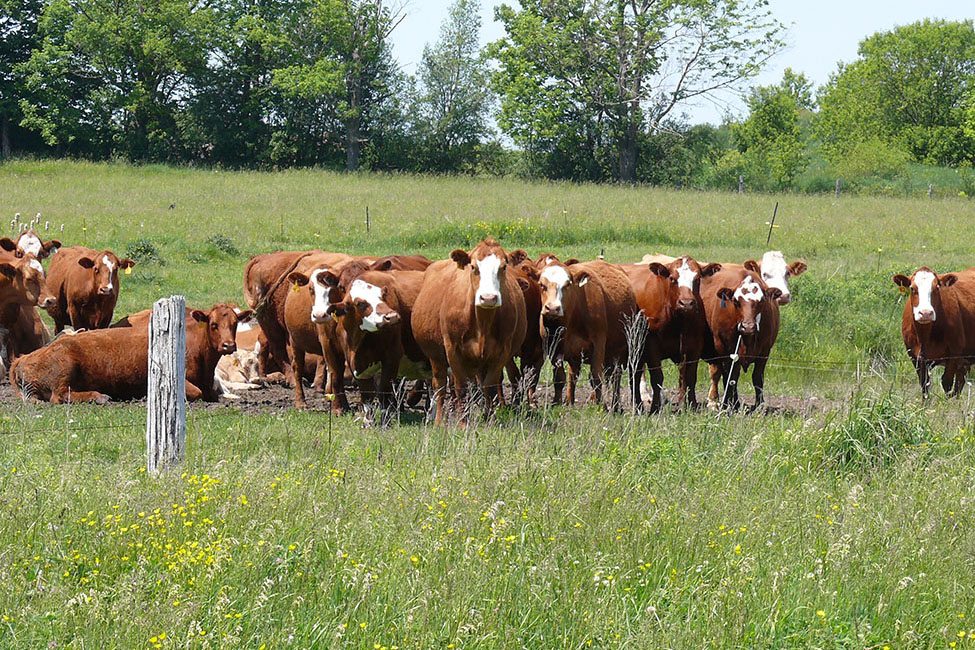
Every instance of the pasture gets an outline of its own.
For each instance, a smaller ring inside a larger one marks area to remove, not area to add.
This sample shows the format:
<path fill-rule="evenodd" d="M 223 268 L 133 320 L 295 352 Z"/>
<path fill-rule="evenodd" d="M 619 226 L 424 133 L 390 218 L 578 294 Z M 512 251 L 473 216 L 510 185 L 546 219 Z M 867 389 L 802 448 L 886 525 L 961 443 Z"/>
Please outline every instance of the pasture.
<path fill-rule="evenodd" d="M 762 254 L 775 201 L 780 203 L 771 248 L 808 262 L 809 270 L 795 281 L 765 382 L 774 409 L 767 415 L 698 413 L 632 417 L 586 408 L 545 407 L 534 413 L 502 409 L 494 420 L 468 429 L 426 427 L 414 413 L 386 429 L 364 427 L 357 415 L 329 418 L 319 397 L 309 412 L 272 408 L 243 413 L 232 404 L 189 408 L 186 461 L 180 471 L 151 480 L 144 472 L 144 409 L 138 404 L 56 407 L 18 403 L 4 385 L 0 427 L 0 647 L 236 648 L 333 647 L 368 648 L 652 647 L 975 648 L 975 441 L 972 388 L 947 401 L 936 383 L 925 405 L 901 345 L 899 295 L 889 276 L 926 264 L 941 272 L 972 265 L 967 230 L 975 211 L 968 200 L 739 195 L 482 179 L 336 174 L 318 171 L 263 173 L 24 161 L 0 165 L 0 229 L 15 214 L 42 214 L 41 233 L 138 258 L 133 274 L 122 276 L 117 316 L 144 308 L 160 297 L 182 292 L 193 307 L 241 299 L 242 268 L 250 255 L 280 249 L 314 248 L 359 253 L 421 253 L 435 259 L 493 234 L 506 247 L 591 259 L 604 249 L 608 262 L 637 261 L 645 252 L 689 253 L 702 260 L 739 261 Z M 743 399 L 751 401 L 750 381 L 743 379 Z M 667 387 L 673 389 L 675 370 L 667 365 Z"/>

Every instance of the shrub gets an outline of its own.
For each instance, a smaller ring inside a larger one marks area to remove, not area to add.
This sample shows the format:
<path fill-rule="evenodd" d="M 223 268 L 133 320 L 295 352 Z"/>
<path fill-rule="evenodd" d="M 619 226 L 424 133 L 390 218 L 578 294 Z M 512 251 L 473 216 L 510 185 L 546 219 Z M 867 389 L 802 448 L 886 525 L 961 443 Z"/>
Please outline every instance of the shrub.
<path fill-rule="evenodd" d="M 143 237 L 130 242 L 127 246 L 125 256 L 141 264 L 153 262 L 160 264 L 166 264 L 159 253 L 158 247 L 149 239 Z"/>
<path fill-rule="evenodd" d="M 831 161 L 831 169 L 835 176 L 844 179 L 861 179 L 871 177 L 877 177 L 890 180 L 905 173 L 909 157 L 905 151 L 893 147 L 877 137 L 856 143 L 853 147 L 834 157 Z"/>
<path fill-rule="evenodd" d="M 239 250 L 231 239 L 224 235 L 220 234 L 215 234 L 210 236 L 206 239 L 206 243 L 212 247 L 228 255 L 239 255 Z"/>

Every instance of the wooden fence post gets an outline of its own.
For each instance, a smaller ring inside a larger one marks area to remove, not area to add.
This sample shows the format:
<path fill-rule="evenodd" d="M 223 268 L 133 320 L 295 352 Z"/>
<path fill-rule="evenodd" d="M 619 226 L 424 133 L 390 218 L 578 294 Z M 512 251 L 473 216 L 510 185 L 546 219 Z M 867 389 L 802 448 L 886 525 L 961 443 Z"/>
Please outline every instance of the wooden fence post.
<path fill-rule="evenodd" d="M 835 197 L 839 199 L 840 193 L 840 180 L 841 179 L 837 178 L 835 184 Z"/>
<path fill-rule="evenodd" d="M 149 330 L 147 412 L 147 471 L 153 473 L 166 467 L 178 464 L 184 458 L 185 436 L 185 351 L 186 347 L 185 310 L 185 297 L 179 295 L 157 301 L 154 305 Z"/>
<path fill-rule="evenodd" d="M 743 194 L 744 186 L 744 182 L 743 175 L 739 175 L 738 182 L 738 194 Z"/>

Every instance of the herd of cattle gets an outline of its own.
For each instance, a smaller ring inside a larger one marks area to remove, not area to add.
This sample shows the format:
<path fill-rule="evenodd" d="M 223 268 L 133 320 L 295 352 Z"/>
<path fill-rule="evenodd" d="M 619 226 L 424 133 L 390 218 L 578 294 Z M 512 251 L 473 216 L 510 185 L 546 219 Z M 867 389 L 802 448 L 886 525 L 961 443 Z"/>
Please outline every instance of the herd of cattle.
<path fill-rule="evenodd" d="M 524 250 L 507 251 L 489 237 L 469 251 L 454 250 L 446 260 L 432 261 L 420 255 L 358 256 L 314 250 L 269 253 L 251 258 L 243 272 L 247 311 L 222 303 L 207 310 L 187 309 L 187 398 L 214 400 L 220 395 L 278 380 L 294 386 L 296 407 L 306 407 L 303 379 L 327 395 L 333 413 L 349 409 L 344 383 L 350 378 L 357 383 L 363 403 L 390 404 L 400 379 L 416 380 L 407 402 L 415 406 L 431 390 L 438 424 L 446 418 L 448 394 L 457 413 L 467 415 L 469 388 L 479 388 L 488 409 L 507 400 L 502 376 L 507 370 L 510 400 L 535 406 L 538 381 L 546 357 L 552 365 L 554 403 L 576 402 L 576 386 L 583 362 L 590 366 L 591 401 L 621 407 L 621 377 L 628 373 L 633 400 L 647 401 L 651 413 L 661 409 L 664 361 L 671 360 L 678 368 L 677 406 L 697 407 L 697 367 L 702 360 L 710 364 L 709 401 L 733 408 L 739 405 L 737 385 L 740 372 L 751 367 L 757 407 L 763 402 L 765 368 L 779 329 L 779 306 L 790 303 L 789 279 L 807 270 L 804 261 L 787 262 L 778 250 L 744 263 L 701 263 L 688 256 L 647 255 L 637 264 L 612 264 L 601 259 L 585 262 L 544 254 L 532 260 Z M 0 362 L 9 366 L 9 378 L 18 395 L 57 403 L 139 398 L 147 391 L 149 309 L 111 323 L 119 291 L 119 270 L 130 272 L 134 262 L 111 253 L 46 241 L 30 229 L 16 239 L 0 238 Z M 896 275 L 893 282 L 910 291 L 903 318 L 904 341 L 926 396 L 932 364 L 945 365 L 944 390 L 957 393 L 975 356 L 975 336 L 964 337 L 964 324 L 975 324 L 975 270 L 938 276 L 925 266 L 910 277 Z M 56 324 L 53 342 L 37 308 L 46 310 Z M 647 370 L 650 396 L 638 391 Z M 51 257 L 46 275 L 41 260 Z"/>

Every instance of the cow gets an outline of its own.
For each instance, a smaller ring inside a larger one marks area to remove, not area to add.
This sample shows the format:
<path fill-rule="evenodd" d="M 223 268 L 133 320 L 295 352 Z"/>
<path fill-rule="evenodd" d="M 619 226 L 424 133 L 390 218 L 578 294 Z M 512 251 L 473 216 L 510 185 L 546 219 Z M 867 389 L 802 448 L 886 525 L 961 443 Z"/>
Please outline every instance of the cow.
<path fill-rule="evenodd" d="M 288 348 L 288 334 L 284 319 L 284 308 L 290 285 L 287 281 L 288 274 L 296 268 L 300 261 L 311 255 L 323 252 L 319 250 L 305 251 L 280 251 L 251 257 L 244 269 L 243 286 L 246 305 L 254 312 L 264 338 L 259 356 L 261 378 L 266 378 L 273 373 L 280 372 L 289 385 L 293 384 L 292 361 Z M 315 385 L 320 387 L 324 379 L 324 366 L 315 362 L 314 367 L 321 369 L 315 377 Z"/>
<path fill-rule="evenodd" d="M 104 405 L 111 399 L 135 399 L 144 397 L 147 391 L 149 326 L 144 321 L 136 326 L 83 331 L 73 336 L 61 336 L 47 346 L 15 360 L 10 369 L 10 380 L 19 396 L 58 403 L 91 402 Z M 207 311 L 190 310 L 186 322 L 186 366 L 185 391 L 187 400 L 215 401 L 217 397 L 213 382 L 215 368 L 220 357 L 236 350 L 235 335 L 238 322 L 250 318 L 250 310 L 237 314 L 231 305 L 217 304 Z"/>
<path fill-rule="evenodd" d="M 524 250 L 519 249 L 509 254 L 508 272 L 513 275 L 521 288 L 525 302 L 526 328 L 525 338 L 517 355 L 520 361 L 520 367 L 511 359 L 506 367 L 509 380 L 512 385 L 512 404 L 519 404 L 523 397 L 527 402 L 528 406 L 534 409 L 537 405 L 536 393 L 545 356 L 545 344 L 539 325 L 542 305 L 541 300 L 541 289 L 538 282 L 538 271 Z"/>
<path fill-rule="evenodd" d="M 902 336 L 908 355 L 916 369 L 924 400 L 928 397 L 930 385 L 930 370 L 939 365 L 946 367 L 942 379 L 942 387 L 949 396 L 958 395 L 964 386 L 967 373 L 975 359 L 975 267 L 962 271 L 939 275 L 927 267 L 921 267 L 909 277 L 899 274 L 893 276 L 893 282 L 903 290 L 909 291 L 909 299 L 905 302 L 901 324 Z"/>
<path fill-rule="evenodd" d="M 38 233 L 32 228 L 20 233 L 16 240 L 12 240 L 6 237 L 0 239 L 0 250 L 14 253 L 18 258 L 23 257 L 29 254 L 34 256 L 37 260 L 43 260 L 61 248 L 61 242 L 57 240 L 42 241 Z"/>
<path fill-rule="evenodd" d="M 5 371 L 13 359 L 46 345 L 50 340 L 50 334 L 40 317 L 38 306 L 45 308 L 50 306 L 54 299 L 47 289 L 43 268 L 38 260 L 30 253 L 18 258 L 13 254 L 4 252 L 0 257 L 0 370 Z"/>
<path fill-rule="evenodd" d="M 619 390 L 622 371 L 628 356 L 625 322 L 635 316 L 639 310 L 629 279 L 619 266 L 600 260 L 582 263 L 566 264 L 549 254 L 540 260 L 539 280 L 542 296 L 540 328 L 548 337 L 557 336 L 557 342 L 547 342 L 555 379 L 555 403 L 561 402 L 563 386 L 559 369 L 563 360 L 569 364 L 568 385 L 566 404 L 575 403 L 576 385 L 584 355 L 590 363 L 591 402 L 601 403 L 603 377 L 606 372 L 612 379 L 612 408 L 620 408 Z"/>
<path fill-rule="evenodd" d="M 59 253 L 53 258 L 49 268 L 47 280 L 48 288 L 57 300 L 46 310 L 54 321 L 56 334 L 62 331 L 69 323 L 73 329 L 95 329 L 106 328 L 110 325 L 119 293 L 119 269 L 128 271 L 136 263 L 128 258 L 120 259 L 110 250 L 97 251 L 81 246 L 61 248 Z"/>
<path fill-rule="evenodd" d="M 682 256 L 664 264 L 655 261 L 645 264 L 625 264 L 621 266 L 629 278 L 638 304 L 647 324 L 647 334 L 636 375 L 642 379 L 644 366 L 649 368 L 652 389 L 651 414 L 659 411 L 662 403 L 663 361 L 668 358 L 679 366 L 677 407 L 682 408 L 685 404 L 693 408 L 698 408 L 696 396 L 697 367 L 709 335 L 704 306 L 700 291 L 701 281 L 721 270 L 721 264 L 713 263 L 702 266 L 689 256 Z M 635 380 L 632 389 L 635 402 L 639 398 Z"/>
<path fill-rule="evenodd" d="M 391 405 L 393 381 L 398 377 L 422 381 L 431 377 L 430 364 L 414 339 L 411 325 L 412 311 L 423 282 L 424 273 L 420 271 L 368 271 L 358 274 L 348 285 L 342 285 L 339 275 L 327 273 L 323 281 L 332 288 L 328 296 L 327 314 L 338 321 L 343 352 L 359 386 L 363 405 L 373 402 L 377 391 L 377 372 L 379 404 L 382 408 Z"/>
<path fill-rule="evenodd" d="M 701 293 L 711 337 L 705 356 L 709 363 L 712 383 L 709 402 L 717 403 L 718 376 L 724 381 L 725 397 L 721 406 L 734 409 L 740 406 L 737 383 L 741 372 L 753 364 L 752 381 L 756 395 L 754 409 L 760 408 L 764 400 L 764 375 L 770 352 L 778 334 L 780 289 L 767 286 L 756 273 L 744 268 L 728 268 L 723 265 L 720 271 L 702 280 Z"/>
<path fill-rule="evenodd" d="M 443 424 L 445 416 L 444 400 L 447 387 L 447 368 L 453 374 L 455 406 L 463 412 L 466 407 L 467 388 L 469 383 L 477 382 L 486 401 L 486 413 L 490 414 L 494 399 L 499 393 L 503 370 L 511 357 L 522 345 L 526 328 L 524 297 L 516 279 L 507 273 L 508 255 L 493 238 L 486 238 L 469 251 L 454 249 L 448 259 L 435 262 L 426 269 L 423 284 L 416 301 L 411 319 L 414 337 L 431 364 L 436 409 L 435 424 Z"/>

